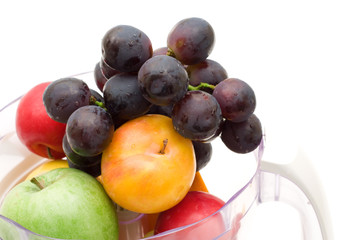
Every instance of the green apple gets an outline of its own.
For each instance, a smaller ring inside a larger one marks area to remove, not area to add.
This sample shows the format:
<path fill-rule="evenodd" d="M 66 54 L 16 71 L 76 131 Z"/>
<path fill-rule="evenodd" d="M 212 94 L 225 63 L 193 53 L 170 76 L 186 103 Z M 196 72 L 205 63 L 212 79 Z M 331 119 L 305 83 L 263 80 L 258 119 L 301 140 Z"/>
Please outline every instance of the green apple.
<path fill-rule="evenodd" d="M 80 239 L 84 240 L 91 239 L 102 240 L 100 239 L 113 240 L 118 240 L 118 225 L 116 211 L 113 203 L 107 195 L 102 186 L 95 178 L 79 170 L 71 168 L 58 168 L 45 173 L 30 180 L 24 181 L 13 188 L 6 196 L 0 209 L 0 214 L 15 221 L 26 228 L 38 234 L 54 238 L 69 239 Z"/>

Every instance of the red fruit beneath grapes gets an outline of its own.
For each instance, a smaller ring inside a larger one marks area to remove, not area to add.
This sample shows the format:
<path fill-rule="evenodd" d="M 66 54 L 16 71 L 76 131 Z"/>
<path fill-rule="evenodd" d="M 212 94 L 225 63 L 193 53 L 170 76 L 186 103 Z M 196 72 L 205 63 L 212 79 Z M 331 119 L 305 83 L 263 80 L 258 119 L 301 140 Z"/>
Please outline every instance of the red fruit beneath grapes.
<path fill-rule="evenodd" d="M 189 191 L 187 194 L 179 204 L 167 210 L 160 213 L 156 222 L 154 233 L 157 234 L 173 229 L 189 225 L 204 219 L 202 223 L 189 227 L 181 231 L 178 231 L 176 237 L 170 238 L 168 239 L 181 239 L 187 240 L 191 239 L 202 240 L 218 239 L 221 234 L 225 232 L 225 224 L 222 215 L 218 213 L 214 215 L 214 213 L 225 205 L 224 201 L 215 196 L 205 192 L 197 191 Z"/>
<path fill-rule="evenodd" d="M 259 145 L 262 139 L 262 128 L 261 123 L 254 113 L 248 119 L 242 122 L 233 122 L 226 120 L 224 124 L 222 129 L 221 138 L 224 144 L 231 150 L 237 153 L 247 153 L 252 151 L 256 149 Z"/>
<path fill-rule="evenodd" d="M 245 120 L 254 112 L 256 105 L 256 99 L 255 94 L 252 88 L 245 82 L 239 79 L 233 78 L 228 78 L 219 83 L 215 88 L 213 92 L 213 95 L 217 100 L 222 110 L 223 117 L 230 121 L 235 122 L 240 122 Z"/>
<path fill-rule="evenodd" d="M 17 136 L 22 143 L 32 152 L 42 157 L 58 159 L 65 157 L 62 147 L 62 139 L 64 135 L 66 126 L 66 124 L 55 121 L 48 116 L 43 101 L 43 93 L 46 88 L 52 82 L 44 82 L 33 87 L 22 97 L 17 108 L 15 122 Z"/>
<path fill-rule="evenodd" d="M 205 60 L 209 56 L 213 49 L 215 39 L 214 32 L 213 28 L 208 22 L 203 19 L 199 18 L 187 18 L 177 23 L 170 32 L 167 39 L 167 46 L 179 61 L 186 65 L 190 65 L 199 63 Z"/>

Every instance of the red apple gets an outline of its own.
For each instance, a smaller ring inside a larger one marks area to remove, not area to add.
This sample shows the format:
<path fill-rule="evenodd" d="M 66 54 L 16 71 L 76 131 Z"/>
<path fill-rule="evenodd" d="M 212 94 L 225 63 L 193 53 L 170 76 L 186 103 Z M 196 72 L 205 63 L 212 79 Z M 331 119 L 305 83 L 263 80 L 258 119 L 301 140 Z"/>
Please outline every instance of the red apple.
<path fill-rule="evenodd" d="M 62 139 L 65 133 L 66 124 L 57 122 L 51 119 L 46 112 L 42 97 L 44 91 L 51 82 L 44 82 L 30 89 L 21 99 L 18 106 L 16 114 L 16 132 L 21 142 L 32 152 L 43 157 L 57 159 L 63 158 L 65 155 L 62 148 Z"/>
<path fill-rule="evenodd" d="M 183 200 L 175 206 L 159 214 L 156 224 L 154 232 L 156 234 L 180 227 L 195 223 L 205 218 L 208 219 L 181 231 L 177 232 L 174 240 L 183 239 L 214 239 L 222 233 L 224 232 L 224 223 L 221 214 L 213 214 L 225 204 L 224 201 L 213 195 L 206 192 L 196 191 L 189 191 Z"/>

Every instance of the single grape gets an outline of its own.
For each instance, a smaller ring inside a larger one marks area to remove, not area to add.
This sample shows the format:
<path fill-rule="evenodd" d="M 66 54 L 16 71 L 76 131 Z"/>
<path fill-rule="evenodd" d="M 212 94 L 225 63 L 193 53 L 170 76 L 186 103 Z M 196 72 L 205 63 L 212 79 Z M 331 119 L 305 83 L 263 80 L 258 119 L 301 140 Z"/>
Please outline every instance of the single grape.
<path fill-rule="evenodd" d="M 218 84 L 213 91 L 213 95 L 217 100 L 222 110 L 222 114 L 227 120 L 235 122 L 240 122 L 245 120 L 254 112 L 256 105 L 256 99 L 255 94 L 252 88 L 245 82 L 239 79 L 235 78 L 228 78 Z"/>
<path fill-rule="evenodd" d="M 185 96 L 179 101 L 174 105 L 171 116 L 174 127 L 178 133 L 185 137 L 195 141 L 206 141 L 213 137 L 216 133 L 220 126 L 222 122 L 223 118 L 221 114 L 221 110 L 219 105 L 215 98 L 210 94 L 203 91 L 197 90 L 187 92 Z"/>
<path fill-rule="evenodd" d="M 211 159 L 212 153 L 212 147 L 211 143 L 200 142 L 196 141 L 192 141 L 195 153 L 196 159 L 196 163 L 197 163 L 196 167 L 196 171 L 200 171 L 202 169 L 208 164 Z"/>
<path fill-rule="evenodd" d="M 117 74 L 122 73 L 122 72 L 111 67 L 102 59 L 101 59 L 99 63 L 99 65 L 100 69 L 104 76 L 104 77 L 108 79 Z"/>
<path fill-rule="evenodd" d="M 65 134 L 63 138 L 62 145 L 63 149 L 68 161 L 70 161 L 74 164 L 80 167 L 85 167 L 93 165 L 97 163 L 101 160 L 102 153 L 99 154 L 95 156 L 88 157 L 79 155 L 73 151 L 68 141 L 66 134 Z"/>
<path fill-rule="evenodd" d="M 59 122 L 66 123 L 69 117 L 73 112 L 79 108 L 84 106 L 89 105 L 91 95 L 91 91 L 86 83 L 79 79 L 70 77 L 68 78 L 62 78 L 52 82 L 45 90 L 43 94 L 43 102 L 46 110 L 50 118 L 54 120 Z"/>
<path fill-rule="evenodd" d="M 87 173 L 92 176 L 95 177 L 97 177 L 101 175 L 101 160 L 90 165 L 82 166 L 80 166 L 74 163 L 69 159 L 67 157 L 67 161 L 70 168 L 75 168 Z"/>
<path fill-rule="evenodd" d="M 191 65 L 199 63 L 205 60 L 210 54 L 212 52 L 215 40 L 215 36 L 214 31 L 212 27 L 208 22 L 203 19 L 194 17 L 182 20 L 175 25 L 168 35 L 167 42 L 167 46 L 171 51 L 177 59 L 186 65 Z"/>
<path fill-rule="evenodd" d="M 173 104 L 181 99 L 187 91 L 188 85 L 188 77 L 187 73 L 185 69 L 179 61 L 172 57 L 164 55 L 160 55 L 151 58 L 145 62 L 138 72 L 138 81 L 139 85 L 144 97 L 149 101 L 154 104 L 163 106 Z"/>
<path fill-rule="evenodd" d="M 168 47 L 162 47 L 160 48 L 159 48 L 153 51 L 153 58 L 154 56 L 163 55 L 167 55 L 168 51 Z"/>
<path fill-rule="evenodd" d="M 173 109 L 173 105 L 160 106 L 156 105 L 152 105 L 149 111 L 148 110 L 148 114 L 158 114 L 166 116 L 171 117 L 172 109 Z"/>
<path fill-rule="evenodd" d="M 224 144 L 231 150 L 237 153 L 247 153 L 252 151 L 256 149 L 259 145 L 262 139 L 262 128 L 261 123 L 254 113 L 248 119 L 242 122 L 232 122 L 228 120 L 225 121 L 221 135 L 221 138 Z"/>
<path fill-rule="evenodd" d="M 151 107 L 151 103 L 144 98 L 142 93 L 138 85 L 137 75 L 128 73 L 129 74 L 119 74 L 115 75 L 108 80 L 104 87 L 104 94 L 105 105 L 107 109 L 113 118 L 128 120 L 141 116 L 147 113 Z"/>
<path fill-rule="evenodd" d="M 108 64 L 112 68 L 117 70 L 121 72 L 134 72 L 138 71 L 145 61 L 151 57 L 153 52 L 152 45 L 150 40 L 146 34 L 140 30 L 134 27 L 126 25 L 119 25 L 114 27 L 107 31 L 102 40 L 102 55 L 104 62 Z"/>
<path fill-rule="evenodd" d="M 207 83 L 215 86 L 222 81 L 227 78 L 228 78 L 228 75 L 226 71 L 218 62 L 208 59 L 197 64 L 187 66 L 187 68 L 186 68 L 189 78 L 189 84 L 193 86 L 197 86 L 202 83 Z M 202 88 L 201 90 L 202 90 L 212 94 L 213 90 L 209 88 Z"/>
<path fill-rule="evenodd" d="M 100 66 L 100 62 L 99 62 L 95 65 L 94 72 L 94 78 L 96 85 L 101 92 L 103 91 L 104 84 L 105 84 L 108 79 L 105 77 L 102 71 Z"/>
<path fill-rule="evenodd" d="M 108 145 L 111 142 L 114 130 L 114 125 L 110 114 L 102 108 L 98 106 L 94 105 L 90 105 L 77 109 L 69 118 L 66 128 L 66 133 L 69 144 L 74 152 L 78 154 L 78 155 L 90 157 L 91 156 L 95 156 L 101 153 Z"/>

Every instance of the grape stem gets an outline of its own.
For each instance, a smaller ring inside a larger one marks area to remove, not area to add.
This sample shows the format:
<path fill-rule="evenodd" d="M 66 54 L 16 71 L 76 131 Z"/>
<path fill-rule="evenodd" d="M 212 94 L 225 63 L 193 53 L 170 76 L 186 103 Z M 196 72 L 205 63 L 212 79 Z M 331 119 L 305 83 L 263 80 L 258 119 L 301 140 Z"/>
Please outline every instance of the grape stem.
<path fill-rule="evenodd" d="M 200 90 L 205 88 L 209 88 L 213 90 L 215 89 L 215 86 L 211 84 L 205 83 L 201 82 L 203 83 L 201 83 L 197 86 L 188 85 L 188 89 L 189 91 Z"/>
<path fill-rule="evenodd" d="M 90 99 L 90 104 L 96 105 L 104 109 L 105 110 L 107 110 L 104 103 L 96 100 L 97 99 L 93 96 L 91 96 Z"/>
<path fill-rule="evenodd" d="M 166 55 L 171 57 L 176 58 L 175 54 L 169 47 L 168 49 Z"/>

